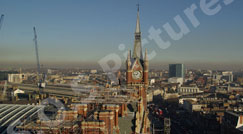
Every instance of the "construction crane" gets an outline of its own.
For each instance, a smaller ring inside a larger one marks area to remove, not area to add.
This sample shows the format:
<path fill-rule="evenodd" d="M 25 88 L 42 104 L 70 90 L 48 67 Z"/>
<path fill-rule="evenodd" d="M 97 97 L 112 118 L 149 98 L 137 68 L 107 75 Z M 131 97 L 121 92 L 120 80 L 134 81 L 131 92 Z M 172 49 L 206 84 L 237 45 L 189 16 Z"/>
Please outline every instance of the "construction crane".
<path fill-rule="evenodd" d="M 0 18 L 0 31 L 3 23 L 4 17 L 3 13 Z"/>
<path fill-rule="evenodd" d="M 40 69 L 41 71 L 39 59 L 38 49 L 37 36 L 36 29 L 37 28 L 33 27 L 34 35 L 34 41 L 36 54 L 37 66 L 37 82 L 38 82 L 37 84 L 39 89 L 39 93 L 42 94 L 43 90 L 44 89 L 46 85 L 45 80 L 45 74 L 41 74 L 41 73 Z"/>

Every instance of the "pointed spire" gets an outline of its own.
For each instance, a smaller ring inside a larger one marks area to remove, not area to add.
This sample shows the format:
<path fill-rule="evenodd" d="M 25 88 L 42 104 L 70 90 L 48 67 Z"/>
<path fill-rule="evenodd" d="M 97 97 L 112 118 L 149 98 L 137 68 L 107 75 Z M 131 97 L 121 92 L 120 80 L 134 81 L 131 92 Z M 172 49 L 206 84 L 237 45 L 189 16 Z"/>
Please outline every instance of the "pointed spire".
<path fill-rule="evenodd" d="M 136 28 L 136 32 L 134 33 L 140 33 L 140 24 L 139 11 L 139 4 L 137 4 L 138 8 L 137 6 L 137 19 Z"/>
<path fill-rule="evenodd" d="M 136 6 L 138 6 L 137 11 L 137 20 L 136 24 L 135 37 L 134 48 L 132 58 L 135 58 L 133 59 L 137 58 L 141 60 L 143 59 L 142 49 L 141 40 L 141 35 L 140 26 L 139 11 L 139 4 Z"/>

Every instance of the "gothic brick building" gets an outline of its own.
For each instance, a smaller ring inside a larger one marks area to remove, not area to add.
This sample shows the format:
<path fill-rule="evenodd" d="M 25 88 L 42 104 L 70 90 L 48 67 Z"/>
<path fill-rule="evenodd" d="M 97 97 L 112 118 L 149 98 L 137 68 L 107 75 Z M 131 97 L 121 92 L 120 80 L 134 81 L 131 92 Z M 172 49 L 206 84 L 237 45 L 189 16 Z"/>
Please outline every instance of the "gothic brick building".
<path fill-rule="evenodd" d="M 149 84 L 148 77 L 149 65 L 148 63 L 147 50 L 145 50 L 145 56 L 143 57 L 142 47 L 141 38 L 140 24 L 139 15 L 139 9 L 138 7 L 137 16 L 137 20 L 135 34 L 134 47 L 132 55 L 131 56 L 131 51 L 129 51 L 126 64 L 127 70 L 126 74 L 127 84 L 129 86 L 143 84 L 147 85 Z"/>

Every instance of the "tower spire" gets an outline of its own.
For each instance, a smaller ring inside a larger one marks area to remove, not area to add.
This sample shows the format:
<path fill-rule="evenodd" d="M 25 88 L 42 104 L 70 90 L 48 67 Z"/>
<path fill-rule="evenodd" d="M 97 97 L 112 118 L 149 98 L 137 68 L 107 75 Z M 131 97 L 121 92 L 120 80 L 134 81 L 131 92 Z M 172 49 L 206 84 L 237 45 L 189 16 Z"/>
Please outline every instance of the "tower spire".
<path fill-rule="evenodd" d="M 132 58 L 135 58 L 133 59 L 137 58 L 141 60 L 143 59 L 142 52 L 141 37 L 140 23 L 139 12 L 139 4 L 137 4 L 137 15 L 136 26 L 135 35 L 134 48 Z"/>
<path fill-rule="evenodd" d="M 137 5 L 137 18 L 136 29 L 136 33 L 140 33 L 140 24 L 139 11 L 139 2 Z"/>
<path fill-rule="evenodd" d="M 137 5 L 137 10 L 139 13 L 139 2 Z"/>

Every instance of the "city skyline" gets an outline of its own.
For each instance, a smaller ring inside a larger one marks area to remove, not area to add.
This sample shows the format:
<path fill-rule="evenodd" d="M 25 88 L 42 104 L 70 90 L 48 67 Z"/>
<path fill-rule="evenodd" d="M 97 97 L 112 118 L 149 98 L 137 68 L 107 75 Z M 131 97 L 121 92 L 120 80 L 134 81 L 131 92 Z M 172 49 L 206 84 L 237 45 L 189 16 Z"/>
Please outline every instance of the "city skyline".
<path fill-rule="evenodd" d="M 241 25 L 243 18 L 242 10 L 240 6 L 243 2 L 234 0 L 202 0 L 194 1 L 166 0 L 162 1 L 130 0 L 115 1 L 111 0 L 103 1 L 51 0 L 0 0 L 0 134 L 20 133 L 69 134 L 180 134 L 243 134 L 243 85 L 242 40 L 243 27 Z"/>
<path fill-rule="evenodd" d="M 67 64 L 77 66 L 91 66 L 95 65 L 99 68 L 98 61 L 110 53 L 115 53 L 119 55 L 124 63 L 126 57 L 122 56 L 125 50 L 132 49 L 134 29 L 135 25 L 134 21 L 136 9 L 134 8 L 138 1 L 128 2 L 129 1 L 116 2 L 112 1 L 102 2 L 97 1 L 100 6 L 95 6 L 92 2 L 64 1 L 37 1 L 33 2 L 27 1 L 11 1 L 1 0 L 0 14 L 5 14 L 5 19 L 0 34 L 1 54 L 0 58 L 1 66 L 22 65 L 26 64 L 35 66 L 35 58 L 32 27 L 36 25 L 37 29 L 41 64 L 48 66 L 58 66 Z M 241 58 L 243 55 L 240 51 L 243 49 L 241 36 L 243 29 L 240 24 L 242 21 L 242 10 L 240 7 L 241 1 L 234 1 L 231 5 L 225 6 L 221 3 L 222 8 L 220 12 L 213 16 L 207 16 L 200 11 L 199 2 L 190 1 L 186 2 L 177 1 L 178 5 L 174 2 L 166 1 L 149 2 L 143 0 L 139 1 L 141 7 L 140 11 L 142 38 L 150 41 L 145 46 L 149 52 L 157 49 L 156 56 L 150 61 L 151 65 L 157 66 L 168 63 L 180 63 L 189 64 L 189 66 L 194 66 L 208 64 L 210 68 L 216 65 L 220 67 L 222 65 L 231 66 L 231 64 L 237 65 L 238 69 L 242 67 Z M 162 29 L 163 25 L 168 22 L 175 28 L 176 28 L 173 18 L 177 15 L 181 15 L 190 29 L 190 33 L 177 41 L 171 40 L 164 30 L 160 37 L 171 41 L 171 46 L 165 49 L 159 49 L 155 42 L 148 39 L 150 27 Z M 194 11 L 200 22 L 200 26 L 194 29 L 183 13 L 185 9 L 190 7 L 194 3 L 197 5 L 198 10 Z M 124 49 L 119 50 L 120 44 L 125 44 Z M 174 10 L 170 10 L 172 6 Z"/>

